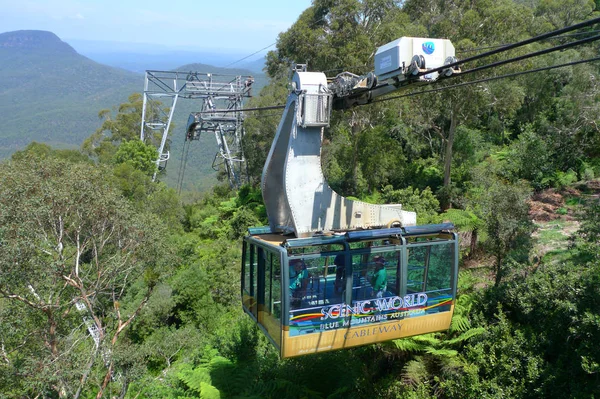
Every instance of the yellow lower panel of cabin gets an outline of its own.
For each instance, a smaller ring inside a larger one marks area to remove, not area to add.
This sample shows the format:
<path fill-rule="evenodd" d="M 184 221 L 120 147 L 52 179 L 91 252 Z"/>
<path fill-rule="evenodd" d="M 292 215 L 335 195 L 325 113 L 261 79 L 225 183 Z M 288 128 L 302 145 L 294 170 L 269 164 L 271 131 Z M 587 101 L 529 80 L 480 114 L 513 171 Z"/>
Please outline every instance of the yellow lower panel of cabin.
<path fill-rule="evenodd" d="M 434 332 L 447 330 L 450 326 L 454 305 L 450 311 L 390 321 L 382 322 L 347 328 L 343 328 L 291 337 L 288 330 L 283 330 L 283 340 L 280 354 L 284 358 L 357 346 L 407 337 Z"/>
<path fill-rule="evenodd" d="M 265 329 L 270 336 L 275 342 L 278 347 L 281 347 L 281 334 L 282 336 L 281 321 L 275 318 L 272 314 L 263 311 L 259 311 L 259 322 Z"/>

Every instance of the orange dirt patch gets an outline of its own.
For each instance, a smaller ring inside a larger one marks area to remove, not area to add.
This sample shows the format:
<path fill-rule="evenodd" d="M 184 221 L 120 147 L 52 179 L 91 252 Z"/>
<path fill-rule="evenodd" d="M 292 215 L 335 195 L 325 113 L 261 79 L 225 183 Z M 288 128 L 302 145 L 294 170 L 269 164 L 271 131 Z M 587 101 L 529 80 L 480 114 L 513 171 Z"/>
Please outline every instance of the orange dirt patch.
<path fill-rule="evenodd" d="M 550 189 L 534 194 L 530 201 L 530 208 L 529 215 L 532 220 L 536 222 L 544 222 L 560 218 L 561 216 L 556 213 L 556 210 L 564 206 L 564 199 L 562 194 L 553 189 Z"/>

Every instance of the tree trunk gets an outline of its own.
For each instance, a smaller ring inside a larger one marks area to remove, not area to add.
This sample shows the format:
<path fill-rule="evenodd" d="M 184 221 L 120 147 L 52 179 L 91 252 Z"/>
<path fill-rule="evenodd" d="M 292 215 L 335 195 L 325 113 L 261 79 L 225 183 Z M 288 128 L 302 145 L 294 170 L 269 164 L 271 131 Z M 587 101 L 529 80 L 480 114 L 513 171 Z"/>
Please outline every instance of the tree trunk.
<path fill-rule="evenodd" d="M 450 117 L 450 126 L 448 131 L 448 135 L 446 140 L 446 144 L 444 160 L 444 180 L 443 185 L 446 189 L 450 185 L 451 181 L 451 166 L 453 151 L 453 144 L 457 123 L 456 116 L 452 110 Z"/>
<path fill-rule="evenodd" d="M 360 127 L 357 123 L 353 123 L 351 129 L 352 133 L 352 137 L 354 141 L 353 162 L 353 180 L 352 178 L 353 184 L 353 195 L 358 196 L 359 192 L 358 183 L 359 168 L 358 153 L 358 135 L 360 131 Z"/>
<path fill-rule="evenodd" d="M 497 254 L 496 259 L 496 266 L 495 287 L 498 287 L 500 284 L 502 276 L 502 255 Z"/>
<path fill-rule="evenodd" d="M 472 257 L 474 254 L 477 246 L 478 236 L 478 230 L 477 228 L 472 231 L 472 233 L 470 242 L 469 257 Z"/>
<path fill-rule="evenodd" d="M 95 361 L 96 356 L 99 348 L 95 347 L 93 352 L 90 357 L 90 360 L 87 365 L 84 373 L 80 381 L 80 386 L 79 386 L 73 399 L 79 399 L 83 389 L 85 386 L 90 373 Z"/>

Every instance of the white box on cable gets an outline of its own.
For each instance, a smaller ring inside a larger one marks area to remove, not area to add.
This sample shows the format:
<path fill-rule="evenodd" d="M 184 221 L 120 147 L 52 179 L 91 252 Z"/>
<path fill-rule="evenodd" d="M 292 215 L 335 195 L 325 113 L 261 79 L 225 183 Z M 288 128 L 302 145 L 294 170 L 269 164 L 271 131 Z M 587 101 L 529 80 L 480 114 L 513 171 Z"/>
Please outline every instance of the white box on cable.
<path fill-rule="evenodd" d="M 449 39 L 439 39 L 408 37 L 402 37 L 382 46 L 377 49 L 375 56 L 375 73 L 380 81 L 404 74 L 405 72 L 404 68 L 408 68 L 412 60 L 415 55 L 422 55 L 425 60 L 425 68 L 431 69 L 443 66 L 447 57 L 455 56 L 455 49 Z"/>

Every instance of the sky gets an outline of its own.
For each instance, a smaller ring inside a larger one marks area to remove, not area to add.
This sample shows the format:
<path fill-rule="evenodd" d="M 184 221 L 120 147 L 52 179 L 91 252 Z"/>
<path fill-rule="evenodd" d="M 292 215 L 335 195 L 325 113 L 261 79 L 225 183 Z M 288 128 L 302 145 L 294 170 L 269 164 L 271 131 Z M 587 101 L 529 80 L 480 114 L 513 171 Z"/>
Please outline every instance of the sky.
<path fill-rule="evenodd" d="M 18 30 L 44 30 L 53 32 L 64 41 L 83 40 L 149 44 L 172 49 L 189 50 L 215 50 L 225 52 L 254 52 L 275 42 L 279 33 L 288 29 L 311 4 L 310 0 L 112 0 L 0 0 L 0 33 Z"/>

